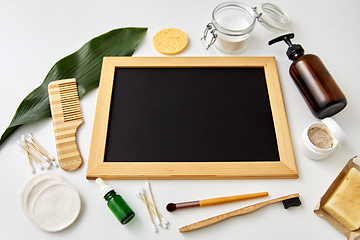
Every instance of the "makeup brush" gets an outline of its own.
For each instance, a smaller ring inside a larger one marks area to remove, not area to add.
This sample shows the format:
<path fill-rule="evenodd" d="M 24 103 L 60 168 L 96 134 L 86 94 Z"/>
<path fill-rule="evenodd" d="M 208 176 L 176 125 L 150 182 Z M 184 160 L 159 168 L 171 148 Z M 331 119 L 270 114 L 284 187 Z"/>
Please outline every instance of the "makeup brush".
<path fill-rule="evenodd" d="M 232 217 L 244 215 L 255 211 L 270 204 L 280 202 L 282 201 L 283 203 L 284 208 L 286 209 L 293 206 L 300 206 L 301 204 L 300 198 L 299 194 L 292 194 L 290 195 L 289 195 L 273 199 L 255 204 L 236 210 L 210 218 L 201 221 L 182 227 L 179 229 L 180 233 L 191 231 L 206 227 L 217 223 Z"/>
<path fill-rule="evenodd" d="M 231 196 L 226 197 L 222 197 L 207 199 L 202 200 L 194 201 L 179 203 L 171 203 L 167 204 L 166 209 L 170 212 L 174 211 L 178 209 L 192 207 L 201 207 L 205 206 L 221 204 L 226 203 L 243 200 L 255 198 L 260 197 L 268 196 L 268 192 L 258 192 L 260 193 L 247 194 Z"/>

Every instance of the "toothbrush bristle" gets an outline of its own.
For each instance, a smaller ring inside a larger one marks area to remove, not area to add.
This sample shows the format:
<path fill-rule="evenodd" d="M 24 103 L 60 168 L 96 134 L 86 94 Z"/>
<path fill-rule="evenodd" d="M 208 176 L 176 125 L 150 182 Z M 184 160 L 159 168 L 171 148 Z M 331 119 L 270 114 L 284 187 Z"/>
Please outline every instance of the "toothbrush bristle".
<path fill-rule="evenodd" d="M 301 204 L 300 198 L 299 197 L 295 197 L 293 198 L 287 199 L 282 201 L 283 203 L 284 208 L 287 209 L 294 206 L 300 206 Z"/>

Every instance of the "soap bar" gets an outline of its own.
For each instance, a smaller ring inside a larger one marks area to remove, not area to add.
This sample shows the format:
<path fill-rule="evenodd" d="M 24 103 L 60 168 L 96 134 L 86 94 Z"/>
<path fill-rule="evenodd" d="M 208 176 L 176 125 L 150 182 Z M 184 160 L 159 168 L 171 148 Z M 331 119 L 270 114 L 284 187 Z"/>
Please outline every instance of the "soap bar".
<path fill-rule="evenodd" d="M 322 208 L 334 218 L 349 230 L 354 230 L 360 228 L 360 172 L 354 168 L 351 168 L 346 174 L 330 197 L 328 199 Z"/>

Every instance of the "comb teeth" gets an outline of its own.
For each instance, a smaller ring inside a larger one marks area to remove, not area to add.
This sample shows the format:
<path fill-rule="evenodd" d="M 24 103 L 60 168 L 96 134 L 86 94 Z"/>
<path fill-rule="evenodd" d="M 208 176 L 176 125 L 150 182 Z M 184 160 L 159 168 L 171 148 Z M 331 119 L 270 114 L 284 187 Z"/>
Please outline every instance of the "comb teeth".
<path fill-rule="evenodd" d="M 59 122 L 63 122 L 82 121 L 82 116 L 79 99 L 76 81 L 75 79 L 67 79 L 65 80 L 60 80 L 54 81 L 49 84 L 49 97 L 51 108 L 52 113 L 54 121 Z"/>
<path fill-rule="evenodd" d="M 81 109 L 80 107 L 76 81 L 71 82 L 59 83 L 59 89 L 61 105 L 62 110 L 63 114 L 64 122 L 73 121 L 82 119 Z"/>

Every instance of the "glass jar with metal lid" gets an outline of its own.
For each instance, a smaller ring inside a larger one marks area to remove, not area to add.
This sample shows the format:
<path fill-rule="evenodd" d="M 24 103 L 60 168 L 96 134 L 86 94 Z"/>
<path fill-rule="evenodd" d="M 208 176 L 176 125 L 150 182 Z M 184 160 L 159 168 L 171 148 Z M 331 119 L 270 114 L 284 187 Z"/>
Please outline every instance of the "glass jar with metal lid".
<path fill-rule="evenodd" d="M 244 49 L 247 45 L 250 35 L 254 28 L 257 20 L 268 29 L 277 32 L 281 32 L 289 30 L 290 26 L 290 20 L 285 12 L 275 5 L 268 3 L 259 4 L 255 7 L 250 7 L 243 3 L 239 2 L 224 2 L 215 7 L 212 13 L 211 21 L 205 28 L 204 35 L 201 39 L 206 49 L 209 49 L 213 44 L 220 50 L 227 52 L 238 52 Z M 207 36 L 210 32 L 212 34 L 210 41 L 207 41 Z"/>

